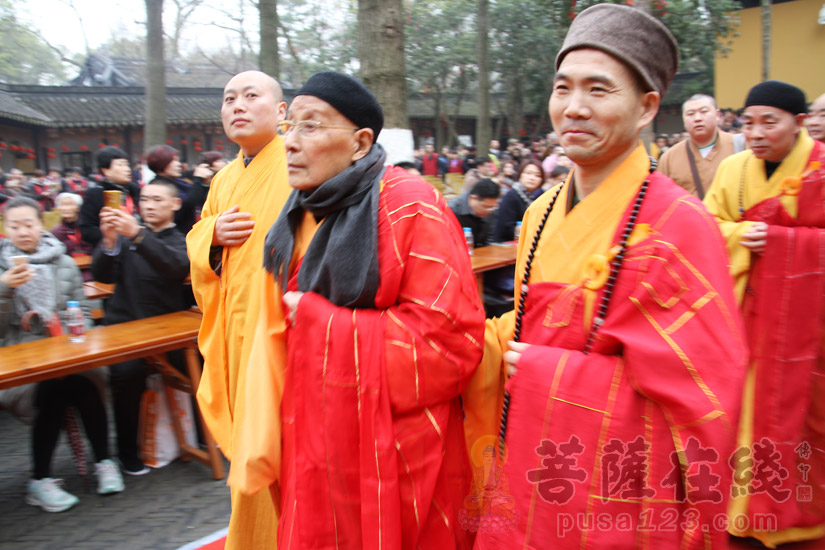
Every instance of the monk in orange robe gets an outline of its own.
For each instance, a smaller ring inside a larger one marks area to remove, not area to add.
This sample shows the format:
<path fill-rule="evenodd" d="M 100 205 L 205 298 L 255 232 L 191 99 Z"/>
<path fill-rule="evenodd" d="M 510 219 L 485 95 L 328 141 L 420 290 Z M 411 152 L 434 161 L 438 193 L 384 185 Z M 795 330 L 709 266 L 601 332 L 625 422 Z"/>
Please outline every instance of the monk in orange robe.
<path fill-rule="evenodd" d="M 484 362 L 465 393 L 469 429 L 480 438 L 494 430 L 503 438 L 497 456 L 515 505 L 511 520 L 499 513 L 478 522 L 477 549 L 524 548 L 583 549 L 702 549 L 727 547 L 725 513 L 730 475 L 727 460 L 733 450 L 744 367 L 745 347 L 720 233 L 701 203 L 659 172 L 639 141 L 641 129 L 655 118 L 661 98 L 676 71 L 679 49 L 669 30 L 659 21 L 627 5 L 599 4 L 578 14 L 556 59 L 556 72 L 549 110 L 562 146 L 576 165 L 567 181 L 539 197 L 524 215 L 516 268 L 516 312 L 488 324 Z M 489 426 L 490 397 L 505 371 L 508 376 L 499 425 Z"/>
<path fill-rule="evenodd" d="M 359 549 L 470 548 L 472 534 L 458 526 L 458 513 L 470 488 L 459 396 L 480 360 L 484 316 L 461 230 L 441 195 L 424 180 L 396 167 L 385 167 L 386 153 L 374 140 L 383 125 L 383 113 L 373 94 L 357 80 L 343 74 L 327 72 L 313 75 L 298 92 L 282 125 L 293 193 L 267 237 L 264 262 L 271 274 L 264 284 L 262 311 L 249 363 L 246 392 L 249 409 L 237 449 L 244 454 L 245 473 L 233 473 L 229 483 L 251 493 L 278 482 L 281 491 L 270 491 L 283 513 L 279 527 L 279 544 L 282 549 L 326 548 Z"/>
<path fill-rule="evenodd" d="M 704 201 L 725 235 L 738 297 L 744 315 L 751 355 L 745 386 L 732 489 L 730 533 L 754 538 L 771 548 L 782 543 L 825 538 L 825 408 L 822 403 L 825 380 L 825 145 L 808 136 L 803 124 L 807 107 L 804 92 L 789 83 L 768 80 L 753 87 L 746 98 L 743 129 L 750 149 L 723 161 Z"/>
<path fill-rule="evenodd" d="M 204 315 L 199 335 L 199 346 L 205 360 L 203 377 L 197 395 L 201 412 L 220 449 L 232 463 L 230 472 L 238 468 L 234 455 L 234 438 L 245 417 L 244 393 L 237 391 L 244 386 L 246 364 L 260 303 L 258 294 L 262 277 L 263 245 L 267 230 L 277 217 L 289 194 L 283 140 L 277 135 L 277 123 L 285 117 L 286 108 L 279 83 L 263 73 L 251 71 L 234 76 L 225 87 L 221 115 L 226 135 L 240 146 L 239 156 L 213 178 L 201 219 L 186 236 L 191 265 L 192 287 L 198 304 Z M 226 549 L 275 548 L 278 518 L 267 490 L 255 496 L 232 490 L 232 511 Z"/>

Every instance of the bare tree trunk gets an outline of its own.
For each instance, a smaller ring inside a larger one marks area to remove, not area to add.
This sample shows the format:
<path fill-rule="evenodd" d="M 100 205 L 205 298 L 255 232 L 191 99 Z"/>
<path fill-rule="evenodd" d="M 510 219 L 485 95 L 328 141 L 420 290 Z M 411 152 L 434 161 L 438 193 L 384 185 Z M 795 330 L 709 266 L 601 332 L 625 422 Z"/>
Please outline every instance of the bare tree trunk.
<path fill-rule="evenodd" d="M 152 146 L 165 143 L 166 137 L 166 105 L 165 72 L 162 15 L 163 7 L 163 0 L 145 0 L 147 15 L 147 67 L 148 71 L 146 89 L 146 122 L 144 138 L 144 151 Z"/>
<path fill-rule="evenodd" d="M 280 79 L 280 61 L 278 43 L 278 32 L 279 22 L 277 10 L 277 0 L 259 0 L 258 4 L 260 29 L 260 42 L 259 65 L 261 71 L 277 79 Z"/>
<path fill-rule="evenodd" d="M 489 48 L 489 0 L 477 0 L 477 47 L 478 69 L 478 114 L 476 130 L 476 158 L 487 158 L 489 151 L 489 145 L 491 137 L 490 106 L 490 71 Z"/>
<path fill-rule="evenodd" d="M 771 41 L 771 0 L 761 0 L 762 30 L 762 82 L 770 79 L 770 63 Z"/>
<path fill-rule="evenodd" d="M 360 61 L 360 75 L 364 83 L 376 96 L 383 109 L 385 120 L 384 126 L 388 128 L 409 128 L 407 105 L 407 88 L 404 49 L 403 14 L 402 0 L 358 0 L 358 53 Z"/>

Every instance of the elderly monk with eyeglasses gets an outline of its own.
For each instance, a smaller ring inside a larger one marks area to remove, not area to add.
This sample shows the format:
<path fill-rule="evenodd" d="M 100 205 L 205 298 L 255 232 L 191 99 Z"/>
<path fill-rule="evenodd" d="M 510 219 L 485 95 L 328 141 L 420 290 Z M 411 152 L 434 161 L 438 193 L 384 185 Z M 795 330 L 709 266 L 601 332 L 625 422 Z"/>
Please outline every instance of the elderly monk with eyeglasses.
<path fill-rule="evenodd" d="M 264 250 L 265 277 L 261 295 L 261 313 L 247 369 L 245 401 L 249 406 L 236 450 L 244 455 L 244 472 L 232 471 L 229 484 L 252 493 L 269 486 L 275 503 L 282 510 L 278 540 L 280 549 L 327 548 L 358 549 L 469 548 L 471 534 L 458 526 L 458 515 L 469 485 L 460 394 L 481 359 L 484 316 L 461 229 L 441 195 L 422 179 L 387 163 L 385 150 L 375 141 L 383 125 L 383 112 L 374 95 L 357 78 L 325 71 L 312 76 L 298 92 L 280 129 L 284 133 L 291 195 L 268 234 Z"/>
<path fill-rule="evenodd" d="M 198 344 L 204 357 L 204 371 L 197 395 L 201 412 L 220 449 L 232 463 L 231 474 L 242 468 L 234 452 L 237 433 L 246 416 L 243 388 L 252 335 L 258 315 L 260 281 L 263 277 L 263 246 L 266 232 L 278 216 L 290 193 L 283 140 L 277 133 L 277 123 L 285 118 L 286 109 L 281 88 L 277 81 L 259 71 L 247 71 L 234 76 L 225 87 L 221 115 L 226 136 L 241 147 L 238 157 L 215 175 L 199 221 L 186 236 L 191 265 L 192 288 L 203 317 Z M 278 517 L 267 490 L 256 494 L 244 494 L 232 488 L 232 511 L 226 549 L 275 548 Z"/>

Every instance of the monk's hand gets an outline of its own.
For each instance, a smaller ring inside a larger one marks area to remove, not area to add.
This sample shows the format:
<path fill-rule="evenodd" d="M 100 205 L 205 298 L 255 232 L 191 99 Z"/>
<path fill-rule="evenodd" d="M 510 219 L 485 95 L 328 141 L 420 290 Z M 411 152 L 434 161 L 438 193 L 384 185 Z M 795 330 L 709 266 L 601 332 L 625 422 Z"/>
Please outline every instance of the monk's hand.
<path fill-rule="evenodd" d="M 255 223 L 251 218 L 251 214 L 247 212 L 240 212 L 237 204 L 228 210 L 220 214 L 216 220 L 212 244 L 214 246 L 238 246 L 243 244 L 249 237 L 252 233 Z"/>
<path fill-rule="evenodd" d="M 283 295 L 283 300 L 289 311 L 288 315 L 288 319 L 291 325 L 295 326 L 298 304 L 304 293 L 296 291 L 289 291 Z"/>
<path fill-rule="evenodd" d="M 514 376 L 517 372 L 517 367 L 522 355 L 530 346 L 529 344 L 519 342 L 509 341 L 508 346 L 509 350 L 505 352 L 503 357 L 506 367 L 508 377 Z"/>
<path fill-rule="evenodd" d="M 742 236 L 741 244 L 755 254 L 761 254 L 765 248 L 768 231 L 768 225 L 763 222 L 754 222 L 750 229 Z"/>
<path fill-rule="evenodd" d="M 0 275 L 0 280 L 8 287 L 13 289 L 21 286 L 33 278 L 34 274 L 34 270 L 30 268 L 29 263 L 24 263 L 26 264 L 17 265 L 7 270 Z"/>

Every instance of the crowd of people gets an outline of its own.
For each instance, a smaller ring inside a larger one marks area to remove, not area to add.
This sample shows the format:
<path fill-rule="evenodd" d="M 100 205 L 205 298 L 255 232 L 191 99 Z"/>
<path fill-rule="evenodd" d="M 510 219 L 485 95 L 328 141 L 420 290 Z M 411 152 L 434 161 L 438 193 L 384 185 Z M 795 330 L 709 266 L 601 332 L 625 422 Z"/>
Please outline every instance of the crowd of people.
<path fill-rule="evenodd" d="M 41 186 L 38 172 L 28 184 L 20 184 L 19 170 L 12 170 L 4 185 L 3 238 L 0 243 L 0 347 L 26 342 L 68 332 L 68 309 L 75 301 L 83 313 L 86 325 L 91 328 L 91 302 L 84 297 L 83 280 L 114 283 L 114 293 L 105 303 L 103 323 L 107 325 L 183 310 L 194 304 L 191 291 L 184 283 L 190 272 L 184 236 L 199 217 L 213 175 L 226 164 L 219 152 L 206 152 L 193 172 L 184 178 L 178 152 L 166 145 L 150 148 L 146 158 L 156 177 L 142 186 L 136 181 L 126 153 L 117 147 L 102 148 L 97 155 L 98 175 L 84 179 L 74 167 L 66 180 L 53 170 Z M 0 405 L 32 425 L 33 471 L 26 497 L 27 502 L 53 513 L 73 507 L 79 499 L 62 488 L 61 480 L 51 477 L 50 463 L 62 427 L 68 428 L 77 409 L 94 452 L 99 494 L 118 493 L 126 488 L 120 471 L 136 476 L 149 472 L 141 459 L 138 446 L 139 413 L 148 370 L 143 360 L 134 360 L 57 379 L 0 390 Z M 117 464 L 109 454 L 107 413 L 104 403 L 107 386 L 111 393 L 117 439 Z M 60 215 L 60 224 L 45 232 L 43 215 L 53 207 Z M 72 257 L 92 255 L 91 268 L 82 273 Z M 173 354 L 172 363 L 182 367 L 183 358 Z"/>
<path fill-rule="evenodd" d="M 235 75 L 225 87 L 221 111 L 225 134 L 241 148 L 235 160 L 207 157 L 185 178 L 177 151 L 165 145 L 151 148 L 145 158 L 157 177 L 143 185 L 134 183 L 126 154 L 112 146 L 97 153 L 100 179 L 80 193 L 62 187 L 53 200 L 64 221 L 52 235 L 41 228 L 48 193 L 11 195 L 4 212 L 6 238 L 0 241 L 0 346 L 59 334 L 69 300 L 83 303 L 81 274 L 65 251 L 92 252 L 92 278 L 116 285 L 102 322 L 113 324 L 197 306 L 204 315 L 198 341 L 205 365 L 197 399 L 207 426 L 230 463 L 232 510 L 226 548 L 683 548 L 726 548 L 729 534 L 757 539 L 769 547 L 825 534 L 825 415 L 817 399 L 825 381 L 825 94 L 811 103 L 795 85 L 772 80 L 753 85 L 738 114 L 720 112 L 712 95 L 694 94 L 681 106 L 685 134 L 644 147 L 640 132 L 653 121 L 678 66 L 679 47 L 662 22 L 627 5 L 603 4 L 587 8 L 574 20 L 557 56 L 549 112 L 555 132 L 529 146 L 491 141 L 489 157 L 425 145 L 411 162 L 389 167 L 379 137 L 384 121 L 381 105 L 359 79 L 333 72 L 316 73 L 303 84 L 288 107 L 278 81 L 256 70 Z M 49 462 L 68 406 L 77 408 L 95 452 L 99 494 L 123 491 L 121 473 L 145 473 L 136 444 L 137 415 L 147 367 L 134 360 L 100 370 L 0 392 L 0 404 L 33 421 L 33 473 L 26 500 L 49 511 L 66 510 L 78 501 L 50 477 Z M 470 235 L 474 246 L 517 241 L 516 266 L 489 273 L 480 297 L 467 248 Z M 120 469 L 109 454 L 102 389 L 107 377 L 112 396 Z M 461 187 L 449 201 L 421 176 L 461 175 Z"/>

